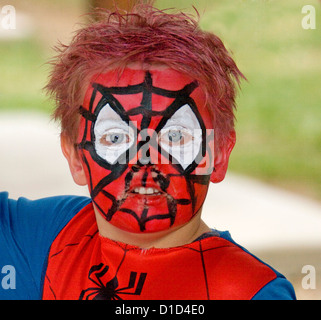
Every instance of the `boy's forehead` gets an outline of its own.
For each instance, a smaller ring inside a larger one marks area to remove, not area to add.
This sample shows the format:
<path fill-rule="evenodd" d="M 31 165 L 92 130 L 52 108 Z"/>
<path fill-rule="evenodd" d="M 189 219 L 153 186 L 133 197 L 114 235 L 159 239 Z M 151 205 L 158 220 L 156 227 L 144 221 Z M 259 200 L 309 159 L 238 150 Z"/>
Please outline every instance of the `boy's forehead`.
<path fill-rule="evenodd" d="M 121 71 L 115 69 L 93 76 L 86 93 L 83 107 L 89 109 L 89 105 L 92 98 L 92 94 L 94 90 L 93 84 L 98 84 L 110 89 L 114 96 L 121 104 L 125 111 L 131 110 L 133 108 L 137 108 L 140 104 L 144 109 L 149 102 L 151 105 L 151 109 L 157 111 L 164 111 L 176 98 L 161 94 L 162 90 L 157 93 L 156 94 L 154 89 L 149 98 L 150 102 L 143 97 L 143 91 L 139 89 L 135 90 L 135 87 L 145 83 L 148 92 L 149 86 L 167 91 L 178 91 L 194 81 L 194 79 L 182 73 L 167 67 L 150 67 L 148 70 L 140 68 L 130 68 L 128 67 Z M 205 95 L 199 86 L 189 95 L 191 96 L 201 113 L 205 108 Z M 98 94 L 93 105 L 96 106 L 102 96 Z M 117 89 L 121 89 L 121 93 L 117 93 Z M 147 71 L 149 75 L 149 79 L 146 78 Z"/>
<path fill-rule="evenodd" d="M 94 81 L 108 87 L 124 87 L 132 85 L 137 85 L 145 81 L 146 73 L 147 71 L 151 74 L 153 86 L 165 89 L 174 91 L 179 90 L 187 84 L 195 80 L 177 71 L 170 68 L 150 67 L 148 70 L 135 68 L 130 68 L 128 67 L 121 71 L 117 70 L 111 70 L 107 72 L 97 75 L 93 77 Z"/>

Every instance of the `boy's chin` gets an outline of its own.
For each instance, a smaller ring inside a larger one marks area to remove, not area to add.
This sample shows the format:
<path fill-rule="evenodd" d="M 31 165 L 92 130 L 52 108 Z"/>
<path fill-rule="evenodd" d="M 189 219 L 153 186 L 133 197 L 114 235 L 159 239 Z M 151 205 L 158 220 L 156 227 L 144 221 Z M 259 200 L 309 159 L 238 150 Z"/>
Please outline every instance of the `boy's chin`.
<path fill-rule="evenodd" d="M 186 211 L 180 215 L 180 213 L 178 212 L 174 221 L 169 214 L 155 214 L 154 216 L 150 216 L 149 220 L 143 223 L 140 221 L 144 221 L 144 219 L 138 221 L 134 216 L 124 214 L 124 212 L 120 211 L 116 212 L 113 217 L 109 222 L 113 226 L 130 233 L 143 234 L 148 234 L 173 230 L 185 224 L 190 221 L 193 216 L 192 213 L 187 214 L 188 210 L 184 210 Z"/>
<path fill-rule="evenodd" d="M 174 199 L 171 195 L 164 193 L 152 196 L 148 195 L 141 195 L 132 193 L 119 200 L 121 204 L 113 210 L 112 202 L 102 194 L 98 196 L 95 200 L 101 213 L 110 224 L 124 231 L 132 233 L 152 233 L 164 231 L 180 226 L 188 222 L 194 216 L 191 199 Z"/>

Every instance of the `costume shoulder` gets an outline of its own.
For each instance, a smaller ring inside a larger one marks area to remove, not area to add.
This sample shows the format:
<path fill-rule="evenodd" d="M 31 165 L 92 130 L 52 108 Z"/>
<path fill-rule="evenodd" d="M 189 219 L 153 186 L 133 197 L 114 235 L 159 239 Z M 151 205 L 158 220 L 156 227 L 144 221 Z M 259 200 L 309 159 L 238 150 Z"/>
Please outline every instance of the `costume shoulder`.
<path fill-rule="evenodd" d="M 29 200 L 25 198 L 21 198 L 14 200 L 8 198 L 8 193 L 2 192 L 0 196 L 0 270 L 2 270 L 2 279 L 0 287 L 0 299 L 40 299 L 42 294 L 43 270 L 45 269 L 48 252 L 52 243 L 58 234 L 71 219 L 85 206 L 90 203 L 90 199 L 85 197 L 69 196 L 60 196 L 47 198 L 36 200 Z"/>
<path fill-rule="evenodd" d="M 232 291 L 230 293 L 224 292 L 225 297 L 230 294 L 233 300 L 233 295 L 237 294 L 239 299 L 266 300 L 295 300 L 296 298 L 292 284 L 281 274 L 273 268 L 255 256 L 232 240 L 229 232 L 220 232 L 220 236 L 224 242 L 225 240 L 228 254 L 229 252 L 229 258 L 225 257 L 222 258 L 222 263 L 226 264 L 224 268 L 224 275 L 226 283 L 230 283 L 232 288 L 224 287 L 223 285 L 224 290 Z M 242 294 L 248 295 L 242 297 Z"/>

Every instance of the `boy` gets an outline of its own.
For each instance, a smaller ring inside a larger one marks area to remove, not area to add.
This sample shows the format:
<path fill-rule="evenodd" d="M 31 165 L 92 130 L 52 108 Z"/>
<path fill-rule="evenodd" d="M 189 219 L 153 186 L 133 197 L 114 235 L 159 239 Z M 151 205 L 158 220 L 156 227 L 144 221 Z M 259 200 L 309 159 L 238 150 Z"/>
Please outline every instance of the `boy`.
<path fill-rule="evenodd" d="M 79 197 L 56 197 L 32 201 L 21 198 L 17 201 L 8 200 L 6 192 L 0 195 L 1 225 L 1 264 L 14 266 L 16 271 L 16 290 L 0 290 L 1 297 L 20 299 L 272 299 L 295 299 L 293 288 L 284 277 L 233 242 L 228 233 L 210 229 L 201 219 L 201 211 L 210 181 L 217 183 L 224 179 L 230 154 L 235 143 L 234 120 L 236 85 L 243 76 L 218 37 L 201 30 L 193 19 L 183 14 L 167 14 L 148 5 L 137 5 L 129 15 L 118 12 L 99 12 L 100 19 L 79 31 L 69 46 L 61 46 L 58 55 L 52 62 L 54 67 L 47 88 L 56 100 L 55 118 L 61 122 L 61 145 L 75 183 L 88 186 L 91 199 Z"/>

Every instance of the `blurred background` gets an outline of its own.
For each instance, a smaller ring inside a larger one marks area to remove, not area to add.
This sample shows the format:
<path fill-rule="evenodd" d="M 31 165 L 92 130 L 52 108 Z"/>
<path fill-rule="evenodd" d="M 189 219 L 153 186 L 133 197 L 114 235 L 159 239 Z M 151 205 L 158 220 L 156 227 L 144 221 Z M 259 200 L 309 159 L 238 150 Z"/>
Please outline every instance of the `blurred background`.
<path fill-rule="evenodd" d="M 313 246 L 281 245 L 282 250 L 273 250 L 279 246 L 255 246 L 250 235 L 243 239 L 253 252 L 273 265 L 277 264 L 296 287 L 298 299 L 321 299 L 321 229 L 319 229 L 321 216 L 321 89 L 321 3 L 317 0 L 178 0 L 158 0 L 156 6 L 163 9 L 173 7 L 192 13 L 197 9 L 201 17 L 201 27 L 220 36 L 248 81 L 243 83 L 237 100 L 238 108 L 236 115 L 237 144 L 232 154 L 227 179 L 231 187 L 227 183 L 216 192 L 223 195 L 216 202 L 224 207 L 226 194 L 233 194 L 242 200 L 251 201 L 241 194 L 243 186 L 251 185 L 248 190 L 263 191 L 262 199 L 268 199 L 266 206 L 275 222 L 282 213 L 274 210 L 280 207 L 276 201 L 274 207 L 268 207 L 277 196 L 287 199 L 292 206 L 303 208 L 296 221 L 304 225 L 309 213 L 313 218 L 307 222 L 311 225 L 303 231 L 308 234 L 310 229 L 314 231 Z M 73 184 L 66 165 L 59 151 L 59 128 L 48 120 L 54 106 L 42 90 L 46 83 L 50 67 L 45 63 L 55 54 L 53 49 L 58 40 L 68 44 L 73 34 L 87 18 L 83 16 L 92 6 L 110 7 L 114 1 L 92 0 L 54 0 L 5 1 L 0 0 L 0 106 L 0 189 L 9 191 L 11 196 L 22 195 L 32 198 L 64 193 L 86 194 L 86 190 L 77 187 L 70 189 Z M 312 264 L 316 270 L 316 289 L 306 290 L 302 288 L 302 265 Z M 306 4 L 315 7 L 316 29 L 306 29 L 302 28 L 302 20 L 308 14 L 301 11 Z M 14 6 L 16 17 L 16 29 L 8 30 L 4 27 L 7 22 L 5 5 Z M 241 221 L 235 228 L 238 239 L 242 239 L 242 231 L 249 227 L 248 221 L 239 216 Z M 116 1 L 121 8 L 128 8 L 136 1 Z M 52 161 L 49 167 L 43 164 L 43 155 Z M 229 230 L 229 222 L 238 220 L 231 216 L 230 220 L 221 224 Z M 287 223 L 277 225 L 286 234 Z M 56 148 L 44 149 L 52 140 Z M 278 235 L 271 233 L 270 239 L 278 241 Z M 310 213 L 304 211 L 310 204 L 314 208 Z M 293 230 L 293 234 L 299 235 L 301 230 Z M 256 229 L 254 217 L 251 228 Z M 66 174 L 69 180 L 62 185 Z M 34 136 L 39 140 L 39 145 L 35 144 Z M 212 201 L 207 209 L 211 211 Z M 64 162 L 64 170 L 59 168 Z M 293 199 L 301 199 L 299 204 Z M 291 221 L 291 211 L 287 216 Z"/>

